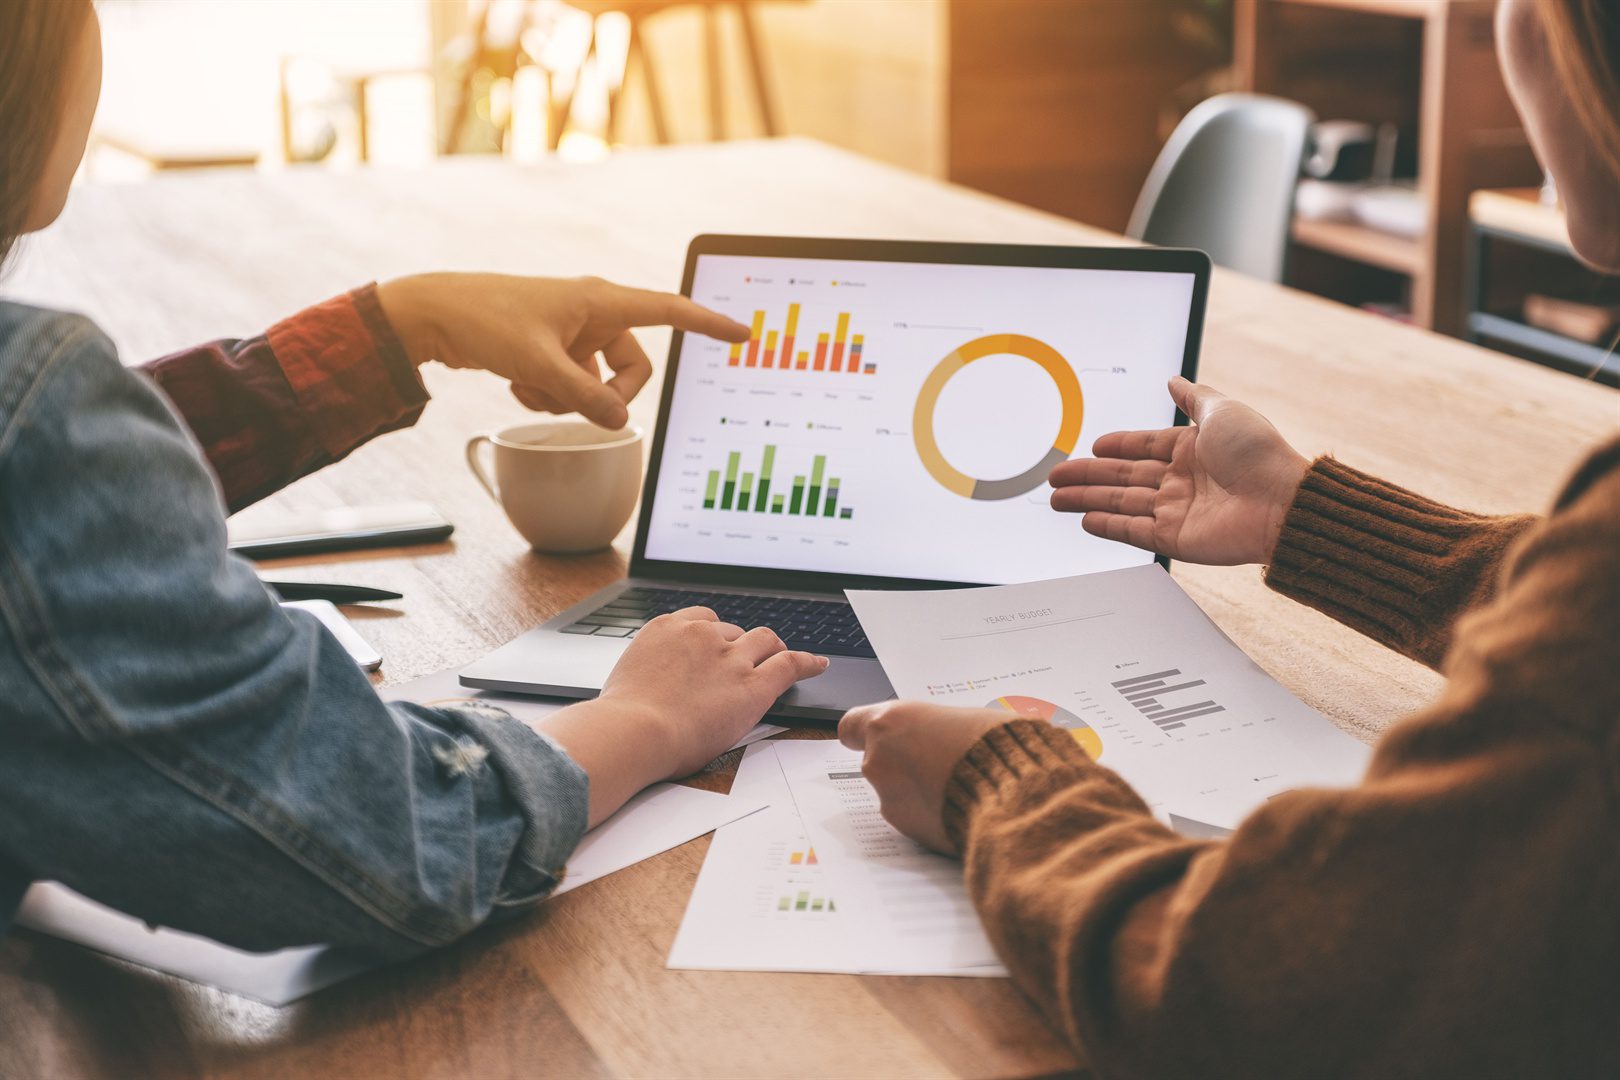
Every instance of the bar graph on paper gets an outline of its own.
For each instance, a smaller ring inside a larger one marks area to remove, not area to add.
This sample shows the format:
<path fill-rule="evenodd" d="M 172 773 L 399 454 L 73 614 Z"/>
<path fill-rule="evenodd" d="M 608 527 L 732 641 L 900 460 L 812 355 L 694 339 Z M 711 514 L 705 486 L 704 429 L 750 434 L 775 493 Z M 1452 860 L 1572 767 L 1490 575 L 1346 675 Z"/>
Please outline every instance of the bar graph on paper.
<path fill-rule="evenodd" d="M 841 478 L 829 474 L 826 455 L 814 455 L 808 471 L 787 477 L 776 473 L 777 445 L 764 446 L 757 467 L 744 470 L 742 452 L 729 452 L 724 468 L 708 471 L 702 506 L 706 510 L 845 520 L 853 518 L 853 508 L 841 504 Z"/>
<path fill-rule="evenodd" d="M 802 888 L 789 887 L 778 897 L 776 911 L 781 912 L 807 912 L 811 913 L 836 912 L 837 908 L 833 899 L 823 894 L 819 878 L 809 882 L 810 887 Z M 820 864 L 813 846 L 805 850 L 795 850 L 789 855 L 788 863 L 790 867 L 810 869 Z"/>
<path fill-rule="evenodd" d="M 798 917 L 836 914 L 838 910 L 835 900 L 828 890 L 821 864 L 814 847 L 802 839 L 797 843 L 773 844 L 767 856 L 769 883 L 761 882 L 761 892 L 756 894 L 759 905 L 758 914 L 773 917 Z"/>
<path fill-rule="evenodd" d="M 732 344 L 728 358 L 728 367 L 785 371 L 805 371 L 833 374 L 874 375 L 878 365 L 865 360 L 865 339 L 863 334 L 851 332 L 851 314 L 839 311 L 831 331 L 816 332 L 813 353 L 808 332 L 801 338 L 799 328 L 801 305 L 788 304 L 784 324 L 780 329 L 766 328 L 767 312 L 761 308 L 753 312 L 750 339 L 745 343 Z"/>
<path fill-rule="evenodd" d="M 1111 684 L 1131 705 L 1164 733 L 1185 727 L 1189 720 L 1225 711 L 1225 707 L 1204 696 L 1205 680 L 1189 678 L 1180 669 L 1169 669 L 1118 681 Z"/>

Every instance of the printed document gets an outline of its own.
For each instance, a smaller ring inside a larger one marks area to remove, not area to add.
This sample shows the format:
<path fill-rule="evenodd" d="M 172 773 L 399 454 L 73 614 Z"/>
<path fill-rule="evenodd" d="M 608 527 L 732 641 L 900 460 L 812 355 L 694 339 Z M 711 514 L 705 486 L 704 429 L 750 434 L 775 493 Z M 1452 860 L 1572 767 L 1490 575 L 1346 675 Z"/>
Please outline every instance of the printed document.
<path fill-rule="evenodd" d="M 1230 641 L 1159 565 L 1153 565 L 1047 581 L 986 588 L 911 592 L 849 591 L 848 596 L 898 696 L 958 706 L 986 707 L 1064 727 L 1091 757 L 1119 772 L 1166 822 L 1172 813 L 1216 831 L 1231 829 L 1268 798 L 1294 788 L 1357 783 L 1371 750 L 1291 695 Z"/>
<path fill-rule="evenodd" d="M 959 862 L 921 851 L 875 815 L 868 784 L 853 793 L 841 774 L 859 774 L 859 757 L 830 740 L 776 740 L 747 748 L 731 794 L 771 806 L 716 831 L 667 963 L 673 968 L 724 970 L 978 976 L 1003 975 L 967 899 Z"/>

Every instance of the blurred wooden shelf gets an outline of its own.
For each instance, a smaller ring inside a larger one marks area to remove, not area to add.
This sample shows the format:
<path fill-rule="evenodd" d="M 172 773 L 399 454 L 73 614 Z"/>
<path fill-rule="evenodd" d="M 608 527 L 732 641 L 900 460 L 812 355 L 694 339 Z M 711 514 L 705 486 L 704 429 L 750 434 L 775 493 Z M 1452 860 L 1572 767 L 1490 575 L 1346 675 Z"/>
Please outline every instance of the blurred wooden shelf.
<path fill-rule="evenodd" d="M 1537 241 L 1560 250 L 1569 250 L 1567 223 L 1561 208 L 1541 202 L 1539 189 L 1482 190 L 1473 192 L 1469 202 L 1469 217 L 1476 226 Z"/>
<path fill-rule="evenodd" d="M 1476 190 L 1469 199 L 1470 263 L 1464 310 L 1464 335 L 1469 339 L 1605 385 L 1620 387 L 1620 360 L 1604 342 L 1614 331 L 1595 324 L 1589 333 L 1568 334 L 1569 323 L 1533 325 L 1531 305 L 1539 300 L 1543 307 L 1560 304 L 1611 311 L 1620 304 L 1620 279 L 1590 271 L 1578 261 L 1569 242 L 1566 220 L 1560 208 L 1541 202 L 1539 189 Z"/>
<path fill-rule="evenodd" d="M 1357 12 L 1418 19 L 1426 18 L 1443 8 L 1452 0 L 1283 0 L 1287 2 L 1322 7 L 1338 8 Z"/>
<path fill-rule="evenodd" d="M 1468 314 L 1468 331 L 1471 339 L 1486 344 L 1498 343 L 1514 347 L 1514 352 L 1526 352 L 1542 363 L 1579 376 L 1610 385 L 1620 383 L 1620 360 L 1607 348 L 1570 338 L 1497 313 L 1477 311 Z"/>
<path fill-rule="evenodd" d="M 1336 259 L 1299 258 L 1289 281 L 1348 303 L 1393 302 L 1409 305 L 1415 324 L 1450 334 L 1463 334 L 1463 296 L 1469 238 L 1468 200 L 1474 190 L 1536 183 L 1541 176 L 1498 69 L 1494 46 L 1495 0 L 1234 0 L 1234 60 L 1240 88 L 1300 101 L 1324 120 L 1344 119 L 1397 126 L 1402 136 L 1401 166 L 1413 172 L 1428 215 L 1424 235 L 1409 239 L 1342 222 L 1297 221 L 1293 233 L 1302 253 L 1329 252 Z"/>
<path fill-rule="evenodd" d="M 1420 240 L 1379 231 L 1354 222 L 1326 221 L 1298 218 L 1293 222 L 1292 235 L 1295 242 L 1315 249 L 1408 275 L 1418 273 L 1425 262 Z"/>

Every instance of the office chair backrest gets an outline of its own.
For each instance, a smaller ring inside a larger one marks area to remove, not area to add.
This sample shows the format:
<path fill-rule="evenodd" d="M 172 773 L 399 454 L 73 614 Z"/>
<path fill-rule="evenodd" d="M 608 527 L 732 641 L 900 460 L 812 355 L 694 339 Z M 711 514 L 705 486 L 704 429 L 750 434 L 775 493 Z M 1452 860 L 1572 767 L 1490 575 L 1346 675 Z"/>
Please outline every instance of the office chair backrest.
<path fill-rule="evenodd" d="M 1295 187 L 1314 117 L 1310 110 L 1292 101 L 1260 95 L 1229 93 L 1213 97 L 1197 105 L 1175 129 L 1149 173 L 1127 228 L 1127 235 L 1157 245 L 1201 248 L 1218 264 L 1268 281 L 1282 280 L 1290 232 Z"/>

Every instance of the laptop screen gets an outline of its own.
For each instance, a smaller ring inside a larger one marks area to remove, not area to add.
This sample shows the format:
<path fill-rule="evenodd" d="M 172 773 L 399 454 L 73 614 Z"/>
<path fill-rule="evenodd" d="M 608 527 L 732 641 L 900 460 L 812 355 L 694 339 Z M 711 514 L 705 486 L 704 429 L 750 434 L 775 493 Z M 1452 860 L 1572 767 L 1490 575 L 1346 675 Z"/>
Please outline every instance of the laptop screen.
<path fill-rule="evenodd" d="M 1052 511 L 1047 473 L 1065 458 L 1089 455 L 1095 438 L 1112 430 L 1166 428 L 1176 419 L 1166 380 L 1182 371 L 1195 295 L 1195 274 L 1182 272 L 976 265 L 703 254 L 697 258 L 690 291 L 695 300 L 752 327 L 751 338 L 741 346 L 685 334 L 668 391 L 666 428 L 644 531 L 645 558 L 683 563 L 931 581 L 1001 584 L 1141 565 L 1154 556 L 1083 532 L 1079 516 Z"/>

